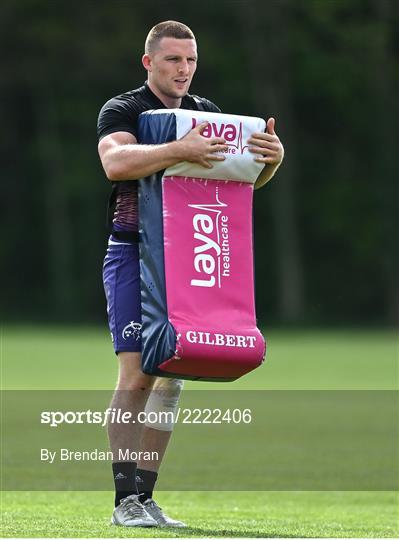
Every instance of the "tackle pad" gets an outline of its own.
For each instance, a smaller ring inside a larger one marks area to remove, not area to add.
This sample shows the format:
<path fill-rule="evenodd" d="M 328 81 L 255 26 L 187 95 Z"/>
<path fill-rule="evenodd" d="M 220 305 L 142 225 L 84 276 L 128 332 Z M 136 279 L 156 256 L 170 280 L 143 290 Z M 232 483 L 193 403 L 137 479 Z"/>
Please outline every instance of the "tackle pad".
<path fill-rule="evenodd" d="M 182 138 L 195 126 L 206 120 L 209 124 L 202 133 L 204 137 L 224 136 L 228 148 L 224 161 L 212 161 L 213 168 L 209 169 L 193 163 L 183 162 L 139 181 L 140 264 L 142 319 L 142 369 L 146 374 L 186 379 L 224 381 L 234 380 L 260 365 L 265 355 L 265 341 L 256 324 L 254 292 L 253 233 L 252 201 L 254 184 L 263 167 L 248 150 L 247 141 L 251 134 L 265 129 L 265 121 L 258 118 L 176 109 L 162 109 L 144 112 L 139 116 L 138 139 L 141 144 L 162 144 Z"/>

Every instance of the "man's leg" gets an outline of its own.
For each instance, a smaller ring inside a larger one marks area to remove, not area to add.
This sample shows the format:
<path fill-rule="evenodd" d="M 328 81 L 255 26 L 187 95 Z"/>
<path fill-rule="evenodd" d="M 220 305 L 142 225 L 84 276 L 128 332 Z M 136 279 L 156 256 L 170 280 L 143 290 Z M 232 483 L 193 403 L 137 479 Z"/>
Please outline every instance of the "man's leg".
<path fill-rule="evenodd" d="M 159 469 L 162 461 L 173 430 L 174 424 L 172 419 L 162 418 L 161 415 L 174 415 L 180 394 L 181 387 L 180 382 L 174 379 L 160 378 L 156 377 L 155 381 L 145 409 L 146 413 L 156 417 L 146 421 L 143 428 L 140 447 L 142 451 L 154 452 L 158 459 L 150 461 L 139 459 L 136 479 L 141 502 L 151 498 L 157 478 Z"/>
<path fill-rule="evenodd" d="M 149 461 L 141 459 L 138 460 L 138 469 L 146 470 L 158 473 L 163 458 L 172 433 L 172 431 L 165 431 L 157 429 L 144 425 L 142 431 L 140 449 L 142 451 L 157 453 L 158 459 Z"/>
<path fill-rule="evenodd" d="M 151 392 L 145 408 L 147 419 L 142 434 L 142 441 L 141 448 L 152 449 L 158 448 L 159 461 L 146 464 L 143 460 L 139 462 L 139 467 L 158 472 L 161 463 L 174 427 L 174 421 L 181 392 L 183 385 L 183 381 L 178 379 L 155 377 Z"/>
<path fill-rule="evenodd" d="M 137 420 L 138 414 L 144 410 L 153 382 L 153 377 L 143 374 L 141 370 L 141 354 L 137 352 L 118 352 L 119 364 L 119 374 L 117 386 L 109 407 L 131 413 L 130 423 L 108 423 L 108 434 L 110 445 L 114 458 L 112 465 L 115 485 L 115 508 L 111 520 L 113 524 L 125 526 L 156 526 L 157 522 L 148 514 L 139 500 L 136 483 L 136 473 L 137 463 L 131 460 L 130 452 L 139 452 L 142 425 Z"/>
<path fill-rule="evenodd" d="M 151 421 L 147 420 L 142 431 L 140 448 L 141 452 L 154 452 L 158 459 L 150 461 L 139 460 L 136 477 L 139 499 L 148 513 L 156 520 L 158 525 L 162 527 L 185 527 L 185 523 L 173 519 L 163 512 L 153 499 L 153 491 L 158 476 L 158 472 L 174 427 L 174 419 L 182 387 L 183 381 L 176 379 L 156 377 L 145 409 L 146 413 L 152 416 Z"/>
<path fill-rule="evenodd" d="M 119 375 L 116 389 L 109 407 L 119 409 L 123 412 L 130 412 L 133 422 L 126 423 L 108 423 L 108 434 L 110 445 L 114 458 L 113 467 L 116 493 L 115 498 L 115 506 L 119 505 L 121 499 L 138 492 L 135 479 L 137 463 L 127 458 L 126 453 L 140 452 L 140 441 L 143 424 L 137 423 L 137 416 L 144 409 L 155 378 L 144 374 L 141 370 L 141 354 L 137 352 L 120 352 L 118 356 L 119 362 Z"/>
<path fill-rule="evenodd" d="M 126 452 L 153 452 L 157 459 L 150 461 L 139 460 L 139 470 L 135 462 L 118 460 L 113 463 L 113 469 L 116 493 L 113 523 L 124 525 L 150 526 L 156 524 L 163 527 L 185 527 L 184 523 L 174 520 L 165 514 L 152 499 L 152 492 L 157 478 L 157 474 L 173 429 L 173 418 L 169 415 L 174 414 L 180 393 L 182 381 L 171 379 L 161 379 L 145 375 L 141 370 L 141 353 L 122 352 L 118 354 L 120 366 L 118 383 L 110 407 L 119 409 L 123 412 L 130 411 L 132 419 L 136 419 L 141 411 L 161 413 L 168 413 L 168 419 L 159 417 L 156 429 L 138 422 L 125 424 L 121 423 L 108 423 L 108 434 L 114 458 Z M 154 521 L 152 525 L 142 513 L 137 503 L 144 502 L 144 509 Z M 140 499 L 135 497 L 138 492 L 136 478 L 141 481 L 139 488 L 141 495 Z M 146 403 L 150 395 L 149 408 L 146 408 Z M 125 510 L 124 505 L 129 505 Z"/>
<path fill-rule="evenodd" d="M 171 436 L 172 431 L 164 431 L 143 425 L 140 448 L 144 452 L 152 452 L 152 455 L 157 455 L 157 459 L 151 461 L 139 459 L 137 464 L 136 479 L 136 483 L 140 502 L 143 503 L 148 499 L 152 498 L 154 489 L 158 476 L 158 472 Z"/>

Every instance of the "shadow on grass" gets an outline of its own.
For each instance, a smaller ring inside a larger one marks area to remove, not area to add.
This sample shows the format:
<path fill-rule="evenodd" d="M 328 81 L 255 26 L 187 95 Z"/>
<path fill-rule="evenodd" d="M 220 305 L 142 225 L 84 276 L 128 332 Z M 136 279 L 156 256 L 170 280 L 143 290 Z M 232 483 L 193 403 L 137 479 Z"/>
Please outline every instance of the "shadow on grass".
<path fill-rule="evenodd" d="M 301 534 L 291 535 L 286 533 L 282 534 L 274 533 L 265 531 L 261 532 L 256 532 L 253 530 L 248 530 L 210 529 L 199 527 L 174 528 L 171 527 L 166 530 L 176 533 L 176 537 L 186 537 L 191 536 L 215 538 L 223 537 L 224 538 L 240 537 L 255 538 L 294 538 L 298 537 L 305 538 L 308 536 Z M 308 538 L 312 538 L 311 534 Z"/>
<path fill-rule="evenodd" d="M 252 529 L 248 530 L 242 529 L 238 530 L 222 529 L 213 529 L 202 527 L 187 527 L 183 528 L 175 527 L 170 527 L 150 529 L 154 534 L 150 535 L 146 534 L 142 536 L 140 534 L 136 535 L 132 535 L 132 529 L 136 532 L 142 531 L 149 532 L 149 528 L 139 528 L 119 527 L 120 531 L 117 537 L 122 538 L 190 538 L 188 537 L 198 538 L 250 538 L 314 538 L 314 535 L 308 535 L 301 533 L 295 534 L 279 533 L 275 531 L 269 531 L 265 530 L 258 532 Z M 114 533 L 114 526 L 112 528 Z"/>

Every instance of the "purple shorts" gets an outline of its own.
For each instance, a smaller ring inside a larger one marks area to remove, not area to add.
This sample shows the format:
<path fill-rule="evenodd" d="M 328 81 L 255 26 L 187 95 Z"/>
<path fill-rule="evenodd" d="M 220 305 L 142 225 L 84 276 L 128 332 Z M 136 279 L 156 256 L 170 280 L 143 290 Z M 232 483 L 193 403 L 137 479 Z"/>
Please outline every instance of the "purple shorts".
<path fill-rule="evenodd" d="M 139 248 L 137 243 L 129 244 L 116 242 L 111 239 L 105 256 L 103 268 L 103 281 L 107 304 L 109 326 L 115 352 L 141 352 L 141 309 L 140 286 L 139 253 Z"/>

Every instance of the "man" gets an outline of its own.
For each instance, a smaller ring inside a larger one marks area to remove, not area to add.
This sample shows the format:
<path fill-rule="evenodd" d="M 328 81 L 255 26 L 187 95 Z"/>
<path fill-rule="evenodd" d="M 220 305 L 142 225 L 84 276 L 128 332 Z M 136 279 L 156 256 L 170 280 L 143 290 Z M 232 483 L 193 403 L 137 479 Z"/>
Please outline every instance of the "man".
<path fill-rule="evenodd" d="M 197 66 L 197 48 L 194 34 L 186 25 L 173 21 L 167 21 L 154 26 L 147 36 L 142 63 L 147 72 L 147 80 L 144 86 L 111 99 L 101 109 L 98 121 L 99 153 L 106 175 L 113 183 L 113 194 L 110 198 L 117 203 L 112 218 L 112 232 L 104 265 L 104 287 L 107 298 L 109 323 L 115 351 L 119 361 L 119 380 L 110 406 L 132 412 L 134 419 L 146 406 L 147 401 L 157 410 L 169 408 L 171 400 L 176 406 L 182 384 L 178 380 L 157 378 L 143 374 L 141 370 L 141 338 L 140 282 L 138 252 L 137 179 L 143 178 L 182 161 L 189 161 L 212 169 L 212 162 L 224 160 L 223 151 L 228 149 L 222 137 L 205 138 L 201 134 L 208 123 L 201 123 L 180 140 L 158 145 L 141 145 L 137 139 L 138 114 L 150 109 L 175 108 L 220 112 L 219 108 L 207 99 L 189 95 L 188 91 Z M 108 424 L 108 434 L 114 458 L 113 469 L 116 495 L 112 523 L 125 526 L 161 526 L 184 527 L 183 523 L 167 516 L 151 498 L 159 468 L 171 434 L 171 426 L 149 426 L 136 424 Z M 255 159 L 266 165 L 254 187 L 260 187 L 272 177 L 283 159 L 283 148 L 274 130 L 274 118 L 267 121 L 267 133 L 254 133 L 249 141 Z M 157 452 L 158 459 L 135 462 L 117 459 L 125 449 L 141 452 Z M 167 395 L 168 399 L 162 400 L 162 395 Z"/>

